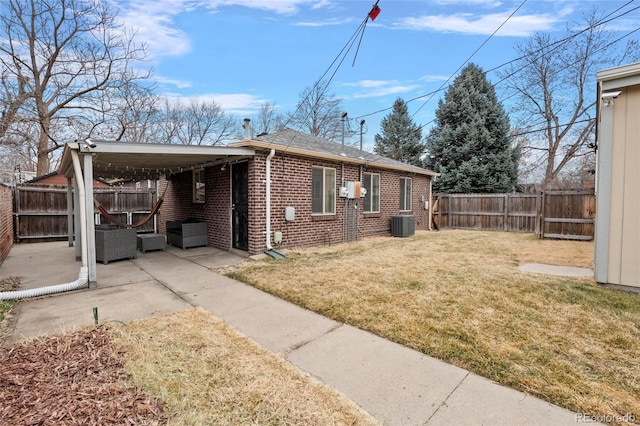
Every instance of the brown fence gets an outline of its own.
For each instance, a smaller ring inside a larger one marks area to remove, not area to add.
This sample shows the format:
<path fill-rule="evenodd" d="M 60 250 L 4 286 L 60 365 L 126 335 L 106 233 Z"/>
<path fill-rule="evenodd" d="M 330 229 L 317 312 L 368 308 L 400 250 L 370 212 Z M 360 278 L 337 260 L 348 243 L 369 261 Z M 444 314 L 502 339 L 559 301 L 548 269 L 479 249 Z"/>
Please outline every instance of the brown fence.
<path fill-rule="evenodd" d="M 594 235 L 596 204 L 594 190 L 574 190 L 572 191 L 546 191 L 541 194 L 542 214 L 540 218 L 539 234 L 543 238 L 554 238 L 584 240 L 592 240 Z"/>
<path fill-rule="evenodd" d="M 8 254 L 13 244 L 13 240 L 14 232 L 12 211 L 13 213 L 12 192 L 10 188 L 1 184 L 0 185 L 0 264 L 2 263 Z"/>
<path fill-rule="evenodd" d="M 59 240 L 68 238 L 67 188 L 23 185 L 15 188 L 15 208 L 14 206 L 16 242 L 28 241 Z M 111 215 L 123 224 L 135 224 L 147 216 L 151 211 L 156 200 L 156 194 L 155 189 L 111 188 L 94 188 L 94 197 L 107 211 Z M 137 229 L 138 231 L 153 232 L 156 228 L 156 224 L 152 220 Z M 110 223 L 101 214 L 96 213 L 95 224 Z"/>
<path fill-rule="evenodd" d="M 434 217 L 435 225 L 440 228 L 452 228 L 535 233 L 543 238 L 579 239 L 586 240 L 592 239 L 595 213 L 595 196 L 593 190 L 577 190 L 575 191 L 546 191 L 539 194 L 438 194 L 434 203 Z"/>

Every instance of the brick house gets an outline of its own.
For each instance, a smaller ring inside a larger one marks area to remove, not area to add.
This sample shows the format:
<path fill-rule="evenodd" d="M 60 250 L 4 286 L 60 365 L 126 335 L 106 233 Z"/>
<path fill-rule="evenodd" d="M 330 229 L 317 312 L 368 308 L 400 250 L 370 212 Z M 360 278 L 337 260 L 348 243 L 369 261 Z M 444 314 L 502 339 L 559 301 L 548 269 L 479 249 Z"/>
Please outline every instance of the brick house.
<path fill-rule="evenodd" d="M 160 232 L 165 233 L 166 221 L 192 218 L 208 223 L 208 245 L 227 250 L 236 249 L 245 251 L 252 255 L 271 249 L 330 244 L 376 235 L 387 235 L 391 232 L 392 216 L 409 215 L 414 217 L 415 229 L 430 230 L 431 181 L 438 173 L 287 129 L 270 135 L 263 135 L 229 144 L 230 148 L 251 148 L 255 154 L 241 159 L 219 162 L 215 165 L 172 174 L 160 183 L 160 192 L 166 191 L 160 214 Z M 358 186 L 367 190 L 357 196 Z M 266 184 L 270 173 L 270 185 Z"/>

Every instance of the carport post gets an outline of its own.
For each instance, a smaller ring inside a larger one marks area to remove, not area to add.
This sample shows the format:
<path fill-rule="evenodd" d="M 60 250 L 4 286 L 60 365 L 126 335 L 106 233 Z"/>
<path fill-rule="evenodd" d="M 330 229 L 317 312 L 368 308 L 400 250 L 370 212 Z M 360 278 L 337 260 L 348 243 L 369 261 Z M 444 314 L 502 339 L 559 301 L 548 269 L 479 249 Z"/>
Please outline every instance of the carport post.
<path fill-rule="evenodd" d="M 93 182 L 93 159 L 91 153 L 83 153 L 85 194 L 85 201 L 86 221 L 87 262 L 88 272 L 89 288 L 97 288 L 95 238 L 95 223 L 94 205 Z"/>
<path fill-rule="evenodd" d="M 75 241 L 75 251 L 76 261 L 82 261 L 82 238 L 81 231 L 80 196 L 80 192 L 77 186 L 79 181 L 76 179 L 74 180 L 73 205 L 73 220 L 74 226 L 73 233 Z"/>

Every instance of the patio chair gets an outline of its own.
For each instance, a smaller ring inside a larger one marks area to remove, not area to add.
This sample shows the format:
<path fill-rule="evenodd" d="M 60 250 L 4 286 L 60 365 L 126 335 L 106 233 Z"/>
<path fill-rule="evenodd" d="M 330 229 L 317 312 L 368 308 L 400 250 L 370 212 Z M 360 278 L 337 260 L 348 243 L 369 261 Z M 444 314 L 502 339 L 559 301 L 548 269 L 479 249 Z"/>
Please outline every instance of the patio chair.
<path fill-rule="evenodd" d="M 206 246 L 207 244 L 207 224 L 208 223 L 188 220 L 186 221 L 167 221 L 166 225 L 167 239 L 167 243 L 180 248 L 185 249 L 189 247 Z"/>
<path fill-rule="evenodd" d="M 127 259 L 132 259 L 137 257 L 137 234 L 135 229 L 121 229 L 116 226 L 108 225 L 100 225 L 96 227 L 95 234 L 96 260 L 101 262 L 105 265 L 114 260 Z"/>

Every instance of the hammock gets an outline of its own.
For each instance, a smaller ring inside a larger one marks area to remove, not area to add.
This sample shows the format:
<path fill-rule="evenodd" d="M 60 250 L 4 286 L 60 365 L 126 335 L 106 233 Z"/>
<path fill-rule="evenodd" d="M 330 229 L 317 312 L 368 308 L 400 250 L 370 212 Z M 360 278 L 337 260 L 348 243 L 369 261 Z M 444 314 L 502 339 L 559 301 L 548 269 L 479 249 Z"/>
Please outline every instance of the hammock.
<path fill-rule="evenodd" d="M 168 185 L 166 186 L 162 194 L 158 199 L 156 203 L 152 209 L 150 213 L 141 220 L 134 224 L 128 224 L 120 222 L 114 217 L 110 215 L 106 209 L 94 198 L 94 203 L 95 207 L 99 210 L 102 215 L 109 220 L 109 222 L 114 224 L 122 228 L 137 228 L 143 226 L 153 218 L 160 208 L 163 202 L 165 194 L 168 188 Z"/>

